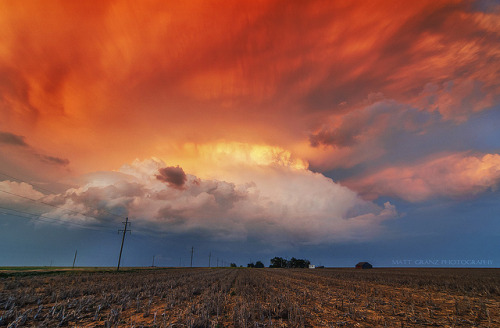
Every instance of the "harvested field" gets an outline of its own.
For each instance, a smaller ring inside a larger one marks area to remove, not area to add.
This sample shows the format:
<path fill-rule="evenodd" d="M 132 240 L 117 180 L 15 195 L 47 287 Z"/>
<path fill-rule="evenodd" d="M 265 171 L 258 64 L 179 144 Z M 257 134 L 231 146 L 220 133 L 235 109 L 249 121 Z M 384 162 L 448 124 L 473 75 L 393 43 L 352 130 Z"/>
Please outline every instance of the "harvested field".
<path fill-rule="evenodd" d="M 500 327 L 500 269 L 380 269 L 366 270 L 344 269 L 293 269 L 197 268 L 192 269 L 158 269 L 121 271 L 78 271 L 6 273 L 0 279 L 0 326 L 19 327 L 280 327 Z"/>

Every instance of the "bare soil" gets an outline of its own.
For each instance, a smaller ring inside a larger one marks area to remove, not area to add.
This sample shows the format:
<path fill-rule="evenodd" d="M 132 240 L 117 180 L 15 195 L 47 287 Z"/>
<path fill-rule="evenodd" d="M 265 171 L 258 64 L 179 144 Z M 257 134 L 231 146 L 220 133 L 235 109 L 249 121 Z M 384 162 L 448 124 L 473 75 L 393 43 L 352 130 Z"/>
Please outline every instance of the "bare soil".
<path fill-rule="evenodd" d="M 174 269 L 137 270 L 118 272 L 106 270 L 63 270 L 59 271 L 23 270 L 23 274 L 4 272 L 0 279 L 0 327 L 238 327 L 500 327 L 500 269 L 375 269 L 367 270 L 345 269 L 260 269 L 238 268 L 178 268 Z"/>

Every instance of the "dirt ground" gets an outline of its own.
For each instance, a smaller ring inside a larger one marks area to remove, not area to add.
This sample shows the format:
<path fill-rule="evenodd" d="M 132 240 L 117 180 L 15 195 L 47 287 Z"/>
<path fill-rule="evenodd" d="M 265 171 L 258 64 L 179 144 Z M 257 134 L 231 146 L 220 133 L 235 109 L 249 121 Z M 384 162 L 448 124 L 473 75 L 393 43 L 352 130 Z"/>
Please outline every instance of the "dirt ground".
<path fill-rule="evenodd" d="M 8 272 L 4 270 L 0 279 L 0 327 L 225 327 L 500 327 L 500 269 L 376 269 L 366 270 L 344 269 L 271 269 L 229 268 L 171 268 L 163 269 L 113 271 L 109 270 L 25 270 Z"/>

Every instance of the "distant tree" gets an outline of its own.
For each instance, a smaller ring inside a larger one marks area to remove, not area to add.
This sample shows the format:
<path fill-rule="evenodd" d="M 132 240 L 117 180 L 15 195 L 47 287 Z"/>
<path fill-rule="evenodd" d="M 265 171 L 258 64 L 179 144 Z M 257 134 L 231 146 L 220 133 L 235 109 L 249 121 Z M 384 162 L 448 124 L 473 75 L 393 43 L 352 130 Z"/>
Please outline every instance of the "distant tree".
<path fill-rule="evenodd" d="M 293 257 L 289 260 L 284 259 L 280 257 L 275 257 L 269 261 L 271 262 L 270 268 L 308 268 L 310 264 L 310 261 L 305 259 L 297 259 Z"/>
<path fill-rule="evenodd" d="M 299 259 L 292 257 L 291 261 L 290 259 L 290 263 L 289 267 L 294 268 L 308 268 L 310 263 L 310 261 L 309 260 Z"/>
<path fill-rule="evenodd" d="M 270 268 L 286 268 L 287 266 L 287 260 L 284 259 L 280 257 L 275 257 L 269 261 L 271 262 Z"/>
<path fill-rule="evenodd" d="M 263 263 L 261 261 L 257 261 L 255 264 L 255 268 L 263 268 L 265 267 Z"/>
<path fill-rule="evenodd" d="M 232 263 L 231 262 L 230 267 L 236 267 L 238 266 L 234 263 Z"/>
<path fill-rule="evenodd" d="M 254 263 L 251 263 L 247 264 L 247 267 L 250 268 L 254 268 L 255 266 L 255 264 Z"/>

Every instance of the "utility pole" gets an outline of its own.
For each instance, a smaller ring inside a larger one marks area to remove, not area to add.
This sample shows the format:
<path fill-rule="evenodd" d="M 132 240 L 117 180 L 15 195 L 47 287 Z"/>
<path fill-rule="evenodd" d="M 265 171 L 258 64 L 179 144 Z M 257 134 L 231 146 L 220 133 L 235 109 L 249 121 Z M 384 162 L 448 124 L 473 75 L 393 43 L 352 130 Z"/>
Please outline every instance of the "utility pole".
<path fill-rule="evenodd" d="M 190 266 L 192 269 L 193 263 L 193 259 L 194 247 L 192 247 L 191 252 L 191 259 Z"/>
<path fill-rule="evenodd" d="M 72 267 L 74 270 L 77 255 L 77 249 L 75 252 L 74 259 Z"/>
<path fill-rule="evenodd" d="M 217 267 L 219 267 L 219 258 L 217 256 Z"/>
<path fill-rule="evenodd" d="M 121 259 L 123 247 L 126 231 L 127 232 L 131 233 L 131 230 L 127 229 L 128 223 L 129 225 L 128 218 L 129 217 L 127 217 L 125 222 L 121 222 L 124 224 L 124 229 L 122 230 L 118 230 L 118 233 L 123 232 L 122 240 L 121 245 L 119 256 L 118 266 L 117 267 L 117 271 L 119 271 Z"/>
<path fill-rule="evenodd" d="M 209 269 L 211 266 L 211 251 L 209 254 Z"/>
<path fill-rule="evenodd" d="M 155 257 L 153 254 L 152 267 L 155 267 L 154 262 Z"/>

